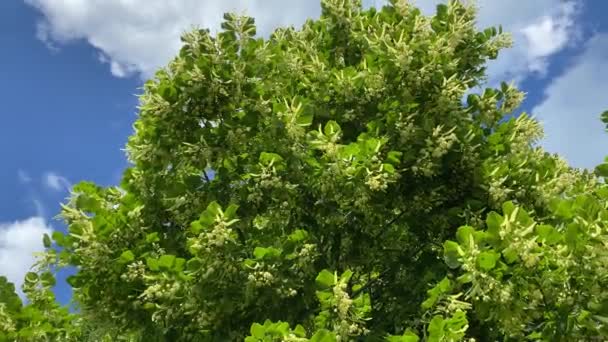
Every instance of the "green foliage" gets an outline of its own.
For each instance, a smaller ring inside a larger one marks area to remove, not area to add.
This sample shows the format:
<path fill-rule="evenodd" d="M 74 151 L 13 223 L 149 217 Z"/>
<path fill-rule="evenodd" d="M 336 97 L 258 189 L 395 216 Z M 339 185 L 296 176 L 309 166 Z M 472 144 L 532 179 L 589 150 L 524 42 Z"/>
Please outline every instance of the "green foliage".
<path fill-rule="evenodd" d="M 226 14 L 222 32 L 213 37 L 207 29 L 186 33 L 178 56 L 145 85 L 139 116 L 126 150 L 133 166 L 125 171 L 120 187 L 103 188 L 83 181 L 61 211 L 69 232 L 42 238 L 47 251 L 36 270 L 26 278 L 30 305 L 22 306 L 8 286 L 3 284 L 0 318 L 9 340 L 24 334 L 58 340 L 199 341 L 401 341 L 518 340 L 571 341 L 607 338 L 608 187 L 597 178 L 608 174 L 601 165 L 595 174 L 575 169 L 534 145 L 543 136 L 539 123 L 525 114 L 514 113 L 524 95 L 510 84 L 472 94 L 471 89 L 484 83 L 485 62 L 511 43 L 499 28 L 475 29 L 475 8 L 455 0 L 438 6 L 436 15 L 428 18 L 406 1 L 394 0 L 381 9 L 362 10 L 359 0 L 322 0 L 322 18 L 307 21 L 301 29 L 277 29 L 268 39 L 256 38 L 253 18 Z M 79 271 L 69 279 L 79 311 L 75 316 L 55 304 L 49 289 L 56 267 L 74 266 Z"/>
<path fill-rule="evenodd" d="M 486 224 L 487 230 L 476 231 L 467 226 L 459 228 L 457 236 L 469 232 L 467 240 L 456 244 L 461 252 L 458 257 L 463 273 L 458 279 L 465 297 L 475 308 L 475 314 L 481 321 L 495 321 L 497 334 L 517 339 L 576 340 L 582 337 L 605 336 L 607 327 L 603 318 L 606 313 L 605 303 L 608 295 L 603 289 L 608 285 L 605 244 L 608 240 L 608 234 L 605 228 L 607 216 L 605 189 L 603 185 L 589 194 L 580 194 L 567 198 L 557 198 L 548 209 L 550 214 L 545 218 L 533 219 L 525 209 L 507 201 L 502 208 L 503 216 L 493 212 L 489 214 Z"/>
<path fill-rule="evenodd" d="M 27 273 L 23 289 L 29 300 L 28 305 L 23 305 L 15 290 L 14 284 L 8 282 L 4 276 L 0 276 L 0 341 L 80 341 L 82 337 L 87 335 L 81 328 L 81 318 L 74 314 L 69 313 L 68 309 L 61 307 L 55 301 L 55 297 L 50 289 L 55 283 L 54 276 L 48 272 L 44 272 L 39 276 L 35 273 Z"/>

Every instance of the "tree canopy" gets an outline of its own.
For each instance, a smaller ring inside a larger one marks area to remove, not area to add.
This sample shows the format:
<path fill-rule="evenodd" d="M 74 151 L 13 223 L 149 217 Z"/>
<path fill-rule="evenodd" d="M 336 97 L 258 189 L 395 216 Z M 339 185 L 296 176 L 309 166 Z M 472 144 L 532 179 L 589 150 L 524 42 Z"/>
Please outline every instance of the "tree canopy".
<path fill-rule="evenodd" d="M 0 279 L 0 340 L 185 341 L 484 341 L 501 340 L 574 341 L 608 339 L 608 189 L 602 177 L 608 175 L 608 164 L 600 165 L 596 173 L 572 168 L 562 159 L 537 146 L 543 129 L 531 116 L 516 111 L 525 94 L 508 84 L 487 88 L 484 65 L 510 44 L 510 37 L 499 28 L 477 29 L 475 7 L 457 0 L 437 6 L 436 15 L 427 17 L 405 0 L 393 0 L 381 9 L 363 9 L 359 0 L 323 0 L 321 18 L 307 21 L 300 29 L 279 28 L 266 39 L 257 37 L 253 18 L 226 13 L 221 32 L 214 36 L 204 29 L 183 34 L 183 45 L 177 57 L 144 85 L 139 115 L 126 148 L 130 164 L 119 187 L 102 187 L 86 181 L 76 185 L 61 214 L 69 230 L 43 239 L 47 250 L 23 286 L 30 303 L 23 305 L 6 279 Z M 76 274 L 68 278 L 77 308 L 73 313 L 57 304 L 51 291 L 56 270 L 75 266 Z"/>

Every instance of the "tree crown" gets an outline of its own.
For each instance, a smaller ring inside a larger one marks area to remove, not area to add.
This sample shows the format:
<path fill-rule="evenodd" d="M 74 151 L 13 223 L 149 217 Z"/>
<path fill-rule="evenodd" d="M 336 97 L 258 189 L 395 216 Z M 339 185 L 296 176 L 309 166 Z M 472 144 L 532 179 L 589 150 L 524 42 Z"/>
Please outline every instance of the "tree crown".
<path fill-rule="evenodd" d="M 540 124 L 525 114 L 513 116 L 524 95 L 508 83 L 475 94 L 474 88 L 484 84 L 485 63 L 511 42 L 500 28 L 476 29 L 474 7 L 455 0 L 437 7 L 436 15 L 428 18 L 406 1 L 394 0 L 381 9 L 362 9 L 359 0 L 323 0 L 321 18 L 307 21 L 300 30 L 281 28 L 267 39 L 257 38 L 253 18 L 226 14 L 222 32 L 213 37 L 207 29 L 185 33 L 179 55 L 144 86 L 140 114 L 127 148 L 132 167 L 126 170 L 120 187 L 103 188 L 88 182 L 78 184 L 62 212 L 69 233 L 55 233 L 38 272 L 29 274 L 26 283 L 34 312 L 60 312 L 48 289 L 55 267 L 75 266 L 79 272 L 69 278 L 79 310 L 78 315 L 58 314 L 61 320 L 36 325 L 27 315 L 14 322 L 10 313 L 27 311 L 12 302 L 0 306 L 0 322 L 8 326 L 9 336 L 60 336 L 65 339 L 149 340 L 346 341 L 359 339 L 401 341 L 453 341 L 467 338 L 494 339 L 571 340 L 607 335 L 607 208 L 608 190 L 593 173 L 572 169 L 563 160 L 534 145 L 542 135 Z"/>

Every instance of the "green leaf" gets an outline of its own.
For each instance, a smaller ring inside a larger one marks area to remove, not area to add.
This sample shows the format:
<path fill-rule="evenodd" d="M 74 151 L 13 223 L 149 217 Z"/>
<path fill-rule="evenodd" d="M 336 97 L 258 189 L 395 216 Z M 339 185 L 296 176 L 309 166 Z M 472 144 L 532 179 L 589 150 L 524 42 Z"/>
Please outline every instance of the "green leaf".
<path fill-rule="evenodd" d="M 607 110 L 603 112 L 602 112 L 600 116 L 602 122 L 605 122 L 603 123 L 608 124 L 608 110 Z"/>
<path fill-rule="evenodd" d="M 33 283 L 31 284 L 38 282 L 38 274 L 37 274 L 34 272 L 27 272 L 25 276 L 25 282 L 29 283 Z"/>
<path fill-rule="evenodd" d="M 386 160 L 390 163 L 394 165 L 399 165 L 401 161 L 401 156 L 402 158 L 403 153 L 398 151 L 391 151 L 389 152 L 388 152 Z"/>
<path fill-rule="evenodd" d="M 80 287 L 82 282 L 81 278 L 76 275 L 71 275 L 66 278 L 66 282 L 73 288 L 78 288 Z"/>
<path fill-rule="evenodd" d="M 296 336 L 302 338 L 306 337 L 306 331 L 304 327 L 302 325 L 298 324 L 293 331 Z"/>
<path fill-rule="evenodd" d="M 335 277 L 336 278 L 334 273 L 326 269 L 323 269 L 318 275 L 315 280 L 318 287 L 322 289 L 326 289 L 334 286 L 336 281 Z"/>
<path fill-rule="evenodd" d="M 427 330 L 429 334 L 428 341 L 437 342 L 443 341 L 445 334 L 444 330 L 445 322 L 442 316 L 436 314 L 432 319 L 428 326 Z"/>
<path fill-rule="evenodd" d="M 54 231 L 52 234 L 52 240 L 54 240 L 57 244 L 59 246 L 63 247 L 64 245 L 65 239 L 65 235 L 62 233 L 58 231 Z"/>
<path fill-rule="evenodd" d="M 162 255 L 158 260 L 158 265 L 161 270 L 168 270 L 172 269 L 173 266 L 176 258 L 174 255 Z"/>
<path fill-rule="evenodd" d="M 488 142 L 492 145 L 497 145 L 503 142 L 503 137 L 502 133 L 498 132 L 493 134 L 488 137 Z"/>
<path fill-rule="evenodd" d="M 335 342 L 337 341 L 335 335 L 331 332 L 325 329 L 320 329 L 322 330 L 319 330 L 311 337 L 310 342 Z"/>
<path fill-rule="evenodd" d="M 50 272 L 48 271 L 41 274 L 40 279 L 41 283 L 44 287 L 51 288 L 56 285 L 56 279 L 54 275 Z"/>
<path fill-rule="evenodd" d="M 293 243 L 300 242 L 306 240 L 308 236 L 308 232 L 304 230 L 298 229 L 289 235 L 288 240 L 291 242 L 295 242 Z"/>
<path fill-rule="evenodd" d="M 477 257 L 477 261 L 480 267 L 485 270 L 487 271 L 493 269 L 496 265 L 496 263 L 500 257 L 501 256 L 497 253 L 493 251 L 482 251 Z"/>
<path fill-rule="evenodd" d="M 37 329 L 45 334 L 47 334 L 53 331 L 54 329 L 54 327 L 48 322 L 44 322 L 41 326 L 37 327 L 39 328 Z"/>
<path fill-rule="evenodd" d="M 220 205 L 215 201 L 213 201 L 207 206 L 206 211 L 208 211 L 211 215 L 215 216 L 214 217 L 222 214 L 222 210 Z"/>
<path fill-rule="evenodd" d="M 279 333 L 276 335 L 284 336 L 288 335 L 290 331 L 289 326 L 290 325 L 286 322 L 277 322 L 273 330 L 275 331 L 273 332 Z"/>
<path fill-rule="evenodd" d="M 78 193 L 84 193 L 92 195 L 96 195 L 100 192 L 101 188 L 94 183 L 92 182 L 86 181 L 82 181 L 73 186 L 73 192 Z"/>
<path fill-rule="evenodd" d="M 441 19 L 444 19 L 448 14 L 448 6 L 445 4 L 438 4 L 436 7 L 436 16 Z"/>
<path fill-rule="evenodd" d="M 581 311 L 577 317 L 577 322 L 581 323 L 585 321 L 586 319 L 590 317 L 591 314 L 592 313 L 586 310 L 581 310 Z"/>
<path fill-rule="evenodd" d="M 260 155 L 259 160 L 260 164 L 267 166 L 280 164 L 283 160 L 283 158 L 279 155 L 275 153 L 262 152 Z"/>
<path fill-rule="evenodd" d="M 530 216 L 527 211 L 522 208 L 518 208 L 516 219 L 517 222 L 521 225 L 525 227 L 529 226 L 535 223 L 534 222 L 534 221 Z"/>
<path fill-rule="evenodd" d="M 227 169 L 232 172 L 233 172 L 236 168 L 237 163 L 236 162 L 237 158 L 225 158 L 223 161 L 222 165 Z"/>
<path fill-rule="evenodd" d="M 304 127 L 308 127 L 308 126 L 312 125 L 313 119 L 313 114 L 311 113 L 307 113 L 309 114 L 303 114 L 298 116 L 296 120 L 297 125 Z"/>
<path fill-rule="evenodd" d="M 503 203 L 502 208 L 504 215 L 508 217 L 509 216 L 515 211 L 516 206 L 510 201 L 506 201 L 508 202 Z"/>
<path fill-rule="evenodd" d="M 461 226 L 457 231 L 456 235 L 459 243 L 466 248 L 469 248 L 471 244 L 475 242 L 474 239 L 475 230 L 473 227 L 467 226 Z"/>
<path fill-rule="evenodd" d="M 594 315 L 593 318 L 597 320 L 606 325 L 608 325 L 608 317 L 603 316 L 599 315 Z"/>
<path fill-rule="evenodd" d="M 158 232 L 154 232 L 146 235 L 146 242 L 148 243 L 152 243 L 160 241 L 159 235 Z"/>
<path fill-rule="evenodd" d="M 198 221 L 201 226 L 200 228 L 208 228 L 212 226 L 216 221 L 217 217 L 222 213 L 221 207 L 216 201 L 212 201 L 203 212 L 200 216 Z M 196 234 L 198 229 L 200 232 L 199 226 L 193 223 L 194 226 L 190 226 Z"/>
<path fill-rule="evenodd" d="M 158 88 L 158 92 L 161 96 L 164 99 L 171 102 L 176 95 L 177 95 L 177 91 L 175 87 L 174 87 L 170 84 L 166 82 L 164 82 L 160 84 Z"/>
<path fill-rule="evenodd" d="M 507 263 L 511 264 L 519 260 L 519 255 L 516 250 L 510 247 L 508 247 L 502 251 L 502 254 L 505 259 L 507 262 Z"/>
<path fill-rule="evenodd" d="M 445 277 L 437 284 L 437 288 L 440 294 L 441 293 L 446 293 L 451 290 L 452 283 L 451 282 L 449 278 Z"/>
<path fill-rule="evenodd" d="M 326 124 L 324 128 L 324 134 L 329 137 L 332 137 L 340 133 L 341 133 L 341 129 L 337 122 L 333 120 L 329 120 Z"/>
<path fill-rule="evenodd" d="M 322 167 L 321 163 L 316 159 L 312 157 L 308 157 L 310 158 L 305 158 L 305 163 L 314 168 L 319 169 Z"/>
<path fill-rule="evenodd" d="M 271 247 L 264 248 L 266 247 L 256 247 L 253 253 L 255 258 L 259 260 L 268 259 L 273 259 L 278 258 L 281 254 L 281 250 Z"/>
<path fill-rule="evenodd" d="M 567 225 L 565 233 L 565 240 L 569 247 L 571 248 L 575 248 L 578 242 L 579 228 L 578 224 L 574 223 L 572 223 Z"/>
<path fill-rule="evenodd" d="M 148 303 L 150 302 L 143 304 L 143 308 L 146 310 L 155 310 L 157 308 L 155 304 L 153 303 Z"/>
<path fill-rule="evenodd" d="M 43 236 L 43 246 L 46 248 L 50 248 L 51 246 L 51 239 L 48 234 L 45 233 Z"/>
<path fill-rule="evenodd" d="M 488 214 L 488 215 L 486 219 L 487 231 L 490 236 L 496 241 L 500 240 L 500 234 L 501 226 L 504 220 L 502 216 L 497 213 L 493 211 Z"/>
<path fill-rule="evenodd" d="M 197 223 L 193 223 L 191 227 L 195 233 L 205 228 L 208 228 L 212 226 L 216 222 L 217 216 L 216 214 L 209 210 L 205 210 L 200 216 L 198 221 L 198 225 Z"/>
<path fill-rule="evenodd" d="M 147 258 L 146 259 L 146 264 L 151 271 L 158 271 L 159 269 L 159 264 L 158 260 L 154 258 L 149 257 Z"/>
<path fill-rule="evenodd" d="M 173 269 L 175 272 L 179 272 L 183 271 L 186 260 L 183 258 L 175 258 L 175 263 L 174 261 Z"/>
<path fill-rule="evenodd" d="M 56 280 L 54 276 L 51 272 L 43 272 L 40 277 L 41 283 L 45 286 L 51 287 L 55 285 L 56 284 Z"/>
<path fill-rule="evenodd" d="M 119 258 L 119 263 L 125 264 L 131 262 L 135 259 L 134 253 L 130 250 L 125 250 L 127 251 L 122 252 Z"/>
<path fill-rule="evenodd" d="M 446 331 L 446 336 L 448 340 L 459 341 L 464 337 L 466 328 L 468 327 L 468 322 L 465 311 L 457 310 L 449 319 L 445 321 L 445 326 L 444 330 Z"/>
<path fill-rule="evenodd" d="M 462 284 L 466 284 L 472 282 L 474 279 L 473 275 L 470 273 L 465 273 L 463 274 L 457 278 L 458 282 Z"/>
<path fill-rule="evenodd" d="M 387 337 L 386 335 L 385 341 L 390 342 L 402 342 L 404 341 L 404 337 L 403 336 L 389 335 Z"/>
<path fill-rule="evenodd" d="M 464 254 L 460 246 L 456 242 L 448 240 L 444 242 L 444 260 L 447 266 L 454 269 L 460 267 L 461 263 L 460 260 L 462 255 Z"/>
<path fill-rule="evenodd" d="M 426 310 L 432 308 L 437 302 L 442 295 L 448 293 L 452 289 L 452 284 L 449 278 L 445 277 L 431 289 L 427 291 L 428 297 L 421 305 L 422 308 Z"/>
<path fill-rule="evenodd" d="M 234 219 L 238 216 L 236 216 L 237 209 L 238 211 L 239 206 L 235 204 L 230 204 L 226 209 L 225 213 L 224 214 L 226 220 L 229 220 Z"/>
<path fill-rule="evenodd" d="M 563 237 L 555 228 L 549 225 L 540 225 L 536 227 L 536 233 L 539 237 L 539 241 L 545 244 L 549 245 L 553 245 L 561 241 Z"/>
<path fill-rule="evenodd" d="M 467 98 L 467 105 L 474 108 L 478 107 L 478 106 L 480 102 L 480 96 L 476 94 L 469 94 Z"/>
<path fill-rule="evenodd" d="M 572 202 L 568 200 L 556 199 L 551 204 L 552 207 L 556 215 L 564 219 L 571 219 L 573 216 L 572 206 Z"/>
<path fill-rule="evenodd" d="M 204 227 L 201 223 L 201 221 L 197 220 L 198 221 L 193 221 L 190 226 L 190 228 L 191 232 L 197 235 L 204 229 Z M 210 221 L 208 220 L 210 219 L 206 218 L 206 222 Z M 213 220 L 211 220 L 211 223 L 213 223 Z"/>
<path fill-rule="evenodd" d="M 419 340 L 419 339 L 418 335 L 411 330 L 409 329 L 408 328 L 404 334 L 403 333 L 403 338 L 402 342 L 418 342 Z"/>
<path fill-rule="evenodd" d="M 343 284 L 344 284 L 348 283 L 353 275 L 353 273 L 351 270 L 347 269 L 341 274 L 340 278 L 340 282 Z"/>
<path fill-rule="evenodd" d="M 496 36 L 497 32 L 497 29 L 494 27 L 490 27 L 484 30 L 484 34 L 488 37 L 491 37 Z"/>
<path fill-rule="evenodd" d="M 284 101 L 277 100 L 273 102 L 272 109 L 273 113 L 279 114 L 283 114 L 288 111 L 289 108 L 287 103 Z"/>
<path fill-rule="evenodd" d="M 596 174 L 601 177 L 608 177 L 608 163 L 603 163 L 597 166 L 596 165 L 595 172 Z"/>
<path fill-rule="evenodd" d="M 198 271 L 202 267 L 202 263 L 200 259 L 196 258 L 191 258 L 186 264 L 186 269 L 190 272 L 194 272 Z"/>
<path fill-rule="evenodd" d="M 256 338 L 259 339 L 263 339 L 265 336 L 266 329 L 262 325 L 258 323 L 253 323 L 250 329 L 250 331 L 251 335 Z"/>
<path fill-rule="evenodd" d="M 396 171 L 393 165 L 392 164 L 384 163 L 382 166 L 384 171 L 385 171 L 389 174 L 395 174 Z"/>

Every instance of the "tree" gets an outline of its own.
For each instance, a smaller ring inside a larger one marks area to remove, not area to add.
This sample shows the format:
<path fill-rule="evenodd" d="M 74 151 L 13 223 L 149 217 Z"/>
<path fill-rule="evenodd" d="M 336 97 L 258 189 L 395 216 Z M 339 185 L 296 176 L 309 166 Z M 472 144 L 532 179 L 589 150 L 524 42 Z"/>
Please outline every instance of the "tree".
<path fill-rule="evenodd" d="M 144 86 L 139 117 L 127 149 L 132 166 L 126 170 L 120 187 L 103 188 L 88 182 L 78 184 L 61 214 L 68 226 L 68 235 L 55 233 L 37 274 L 49 274 L 58 267 L 73 266 L 79 271 L 68 279 L 79 307 L 78 318 L 50 324 L 53 329 L 75 328 L 82 334 L 74 339 L 165 341 L 323 341 L 380 340 L 398 341 L 517 340 L 573 341 L 608 337 L 608 187 L 593 173 L 574 169 L 534 144 L 543 136 L 539 122 L 516 110 L 524 95 L 508 83 L 474 93 L 484 82 L 485 63 L 510 44 L 509 37 L 497 28 L 475 29 L 475 7 L 455 1 L 437 7 L 436 15 L 428 18 L 406 1 L 394 0 L 381 9 L 362 10 L 359 0 L 322 0 L 322 18 L 307 21 L 301 29 L 277 29 L 267 40 L 256 38 L 253 18 L 225 14 L 222 32 L 213 37 L 206 29 L 185 34 L 179 55 Z M 33 273 L 33 292 L 49 290 Z"/>

